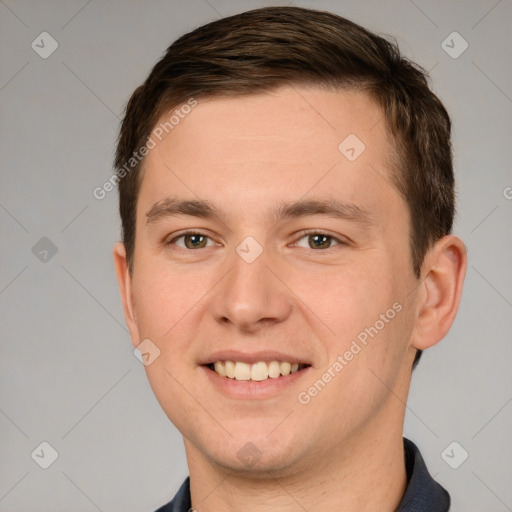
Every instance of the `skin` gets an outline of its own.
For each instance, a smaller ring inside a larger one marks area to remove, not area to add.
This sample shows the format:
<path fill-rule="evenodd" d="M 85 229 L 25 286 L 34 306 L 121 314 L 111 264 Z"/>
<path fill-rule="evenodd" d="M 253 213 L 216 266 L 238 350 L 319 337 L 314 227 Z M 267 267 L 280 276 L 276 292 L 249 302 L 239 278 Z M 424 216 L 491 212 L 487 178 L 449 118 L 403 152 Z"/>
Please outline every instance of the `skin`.
<path fill-rule="evenodd" d="M 388 159 L 391 148 L 379 107 L 363 93 L 300 87 L 282 87 L 269 94 L 203 101 L 147 155 L 138 203 L 133 274 L 129 273 L 123 244 L 114 247 L 114 259 L 126 318 L 134 347 L 147 337 L 160 349 L 160 356 L 145 368 L 150 384 L 165 413 L 183 435 L 191 480 L 192 506 L 200 512 L 220 510 L 326 511 L 394 511 L 407 488 L 401 435 L 415 349 L 427 349 L 441 340 L 450 328 L 458 308 L 466 267 L 465 245 L 455 236 L 445 236 L 428 250 L 419 280 L 413 274 L 409 248 L 410 222 L 406 203 L 391 184 Z M 213 388 L 199 364 L 205 355 L 219 349 L 255 350 L 274 349 L 296 354 L 311 364 L 307 374 L 269 400 L 234 400 Z M 330 198 L 355 204 L 369 213 L 371 224 L 317 214 L 275 221 L 268 214 L 281 201 Z M 316 382 L 366 327 L 372 326 L 397 301 L 403 308 L 307 405 L 299 402 L 296 396 Z M 222 219 L 168 215 L 148 224 L 146 214 L 157 203 L 168 197 L 212 202 L 222 213 Z M 365 151 L 352 163 L 337 148 L 351 132 L 365 143 Z M 234 250 L 249 235 L 263 247 L 263 253 L 250 265 Z M 195 248 L 190 239 L 174 239 L 186 228 L 207 236 L 206 246 Z M 236 453 L 250 441 L 261 457 L 250 467 Z M 318 249 L 303 230 L 317 230 L 346 243 L 322 238 Z"/>

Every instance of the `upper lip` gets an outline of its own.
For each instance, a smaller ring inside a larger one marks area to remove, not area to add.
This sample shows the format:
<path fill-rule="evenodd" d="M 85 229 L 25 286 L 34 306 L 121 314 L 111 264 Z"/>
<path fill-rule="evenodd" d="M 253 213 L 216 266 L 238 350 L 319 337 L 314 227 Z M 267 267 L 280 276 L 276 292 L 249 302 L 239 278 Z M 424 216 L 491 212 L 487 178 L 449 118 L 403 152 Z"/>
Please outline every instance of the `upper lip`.
<path fill-rule="evenodd" d="M 262 361 L 267 362 L 274 361 L 294 363 L 309 365 L 310 364 L 306 359 L 282 352 L 273 350 L 269 350 L 250 352 L 244 352 L 237 350 L 223 350 L 212 353 L 199 363 L 202 365 L 206 365 L 220 361 L 224 361 L 228 360 L 236 362 L 243 362 L 249 364 L 254 364 Z"/>

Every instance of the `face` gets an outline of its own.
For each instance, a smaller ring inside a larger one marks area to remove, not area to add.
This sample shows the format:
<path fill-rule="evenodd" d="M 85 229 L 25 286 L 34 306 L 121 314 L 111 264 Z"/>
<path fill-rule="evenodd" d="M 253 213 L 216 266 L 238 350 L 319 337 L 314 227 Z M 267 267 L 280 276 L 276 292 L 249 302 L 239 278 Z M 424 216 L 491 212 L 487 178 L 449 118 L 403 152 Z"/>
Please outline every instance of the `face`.
<path fill-rule="evenodd" d="M 363 93 L 284 87 L 269 94 L 202 101 L 147 154 L 138 202 L 133 276 L 123 273 L 128 292 L 126 311 L 135 347 L 146 338 L 161 352 L 145 369 L 154 393 L 166 414 L 184 436 L 188 454 L 236 471 L 285 472 L 321 461 L 324 465 L 383 432 L 402 432 L 403 404 L 395 396 L 406 397 L 414 351 L 411 345 L 417 302 L 409 248 L 410 223 L 406 203 L 391 184 L 390 147 L 381 110 Z"/>

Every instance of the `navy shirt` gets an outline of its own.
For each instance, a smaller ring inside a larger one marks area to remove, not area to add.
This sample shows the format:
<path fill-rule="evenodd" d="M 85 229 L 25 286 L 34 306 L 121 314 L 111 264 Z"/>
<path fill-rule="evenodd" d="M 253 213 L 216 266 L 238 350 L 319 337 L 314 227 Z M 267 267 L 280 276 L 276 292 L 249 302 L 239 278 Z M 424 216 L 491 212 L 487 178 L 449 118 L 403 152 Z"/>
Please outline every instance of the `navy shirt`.
<path fill-rule="evenodd" d="M 406 470 L 408 482 L 405 493 L 396 512 L 448 512 L 450 505 L 450 497 L 447 491 L 431 477 L 427 469 L 424 461 L 416 445 L 412 442 L 404 438 L 404 451 Z M 191 508 L 190 485 L 189 477 L 184 482 L 172 501 L 157 510 L 156 512 L 188 512 Z"/>

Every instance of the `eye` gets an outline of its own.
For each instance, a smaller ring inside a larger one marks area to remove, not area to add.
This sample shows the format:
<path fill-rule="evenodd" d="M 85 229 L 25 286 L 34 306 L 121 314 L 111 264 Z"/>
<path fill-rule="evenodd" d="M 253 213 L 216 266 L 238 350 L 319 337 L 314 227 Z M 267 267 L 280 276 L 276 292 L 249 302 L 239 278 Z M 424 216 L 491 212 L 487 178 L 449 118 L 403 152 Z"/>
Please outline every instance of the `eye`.
<path fill-rule="evenodd" d="M 170 240 L 167 244 L 171 245 L 172 244 L 184 249 L 201 249 L 210 246 L 214 244 L 212 240 L 207 236 L 201 233 L 195 232 L 186 232 L 179 235 Z M 183 240 L 183 243 L 179 243 L 177 242 Z M 208 241 L 212 242 L 208 246 Z"/>
<path fill-rule="evenodd" d="M 316 250 L 321 249 L 328 249 L 332 247 L 332 242 L 334 241 L 336 245 L 347 245 L 347 243 L 332 236 L 325 233 L 319 232 L 311 232 L 304 234 L 299 240 L 307 239 L 308 248 Z M 298 242 L 292 245 L 298 245 L 304 248 L 304 245 L 300 245 Z"/>

